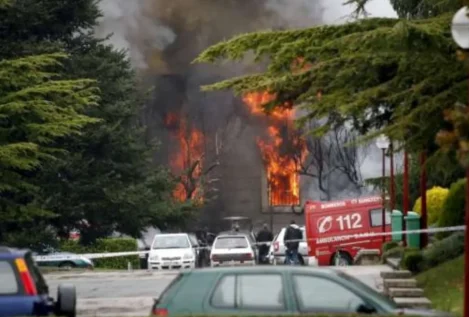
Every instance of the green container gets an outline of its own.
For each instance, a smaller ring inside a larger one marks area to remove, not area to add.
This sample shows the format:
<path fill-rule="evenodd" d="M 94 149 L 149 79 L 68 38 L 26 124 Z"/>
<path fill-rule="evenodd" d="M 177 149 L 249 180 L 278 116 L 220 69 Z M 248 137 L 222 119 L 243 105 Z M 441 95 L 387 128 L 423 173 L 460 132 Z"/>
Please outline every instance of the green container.
<path fill-rule="evenodd" d="M 406 217 L 404 217 L 404 218 L 406 222 L 406 229 L 409 230 L 420 230 L 420 215 L 415 212 L 409 211 Z M 407 246 L 409 247 L 416 248 L 420 248 L 420 234 L 418 233 L 414 233 L 412 234 L 407 234 L 406 236 Z"/>
<path fill-rule="evenodd" d="M 392 236 L 392 241 L 399 242 L 403 241 L 402 240 L 402 233 L 398 233 L 394 234 L 394 232 L 401 232 L 403 228 L 402 229 L 403 221 L 403 215 L 401 211 L 397 210 L 393 210 L 391 214 L 391 229 L 393 233 Z"/>

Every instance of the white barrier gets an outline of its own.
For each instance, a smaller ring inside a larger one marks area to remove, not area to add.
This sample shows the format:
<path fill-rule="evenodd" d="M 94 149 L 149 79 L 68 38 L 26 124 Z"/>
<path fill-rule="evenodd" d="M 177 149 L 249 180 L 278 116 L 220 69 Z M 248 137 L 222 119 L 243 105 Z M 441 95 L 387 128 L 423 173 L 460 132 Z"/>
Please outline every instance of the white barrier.
<path fill-rule="evenodd" d="M 453 227 L 434 228 L 414 230 L 410 230 L 389 232 L 373 232 L 335 236 L 331 236 L 298 240 L 288 240 L 284 242 L 299 242 L 316 240 L 316 244 L 324 244 L 332 242 L 341 242 L 353 239 L 359 239 L 406 234 L 406 235 L 413 234 L 429 233 L 450 232 L 465 231 L 465 226 L 451 226 Z M 94 253 L 70 255 L 53 255 L 35 256 L 34 258 L 36 262 L 60 261 L 73 260 L 78 260 L 84 258 L 91 259 L 97 259 L 115 257 L 138 255 L 146 255 L 151 251 L 130 251 L 128 252 L 118 252 L 98 253 Z M 256 245 L 265 245 L 270 246 L 272 242 L 263 242 L 259 243 L 253 243 Z M 211 247 L 199 247 L 196 249 L 211 249 Z"/>

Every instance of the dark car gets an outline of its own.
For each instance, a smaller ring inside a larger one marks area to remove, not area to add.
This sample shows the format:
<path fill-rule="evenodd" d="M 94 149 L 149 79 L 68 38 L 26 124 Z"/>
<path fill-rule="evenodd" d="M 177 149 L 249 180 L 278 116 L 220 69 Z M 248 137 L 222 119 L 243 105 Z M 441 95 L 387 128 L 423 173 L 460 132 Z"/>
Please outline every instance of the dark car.
<path fill-rule="evenodd" d="M 354 314 L 377 314 L 445 317 L 445 313 L 425 310 L 404 310 L 398 309 L 393 301 L 356 279 L 336 270 L 296 266 L 259 266 L 257 267 L 231 267 L 194 270 L 180 273 L 155 301 L 151 313 L 154 316 L 197 315 L 256 315 L 263 314 L 276 315 L 321 313 Z"/>
<path fill-rule="evenodd" d="M 76 317 L 76 291 L 74 286 L 68 285 L 59 285 L 56 302 L 49 295 L 49 289 L 43 277 L 35 263 L 32 254 L 29 250 L 22 250 L 5 247 L 0 247 L 0 317 L 27 316 L 43 316 L 52 315 L 70 317 Z"/>

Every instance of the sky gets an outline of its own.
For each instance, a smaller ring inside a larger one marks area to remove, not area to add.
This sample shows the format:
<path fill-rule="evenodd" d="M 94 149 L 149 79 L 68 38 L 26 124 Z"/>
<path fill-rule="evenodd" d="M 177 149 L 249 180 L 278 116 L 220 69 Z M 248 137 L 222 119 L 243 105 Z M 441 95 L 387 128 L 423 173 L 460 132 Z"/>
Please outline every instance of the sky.
<path fill-rule="evenodd" d="M 345 1 L 343 0 L 322 0 L 324 9 L 324 18 L 327 24 L 338 24 L 347 22 L 348 17 L 353 10 L 352 6 L 345 6 L 341 4 Z M 390 0 L 371 0 L 369 4 L 367 4 L 366 9 L 369 14 L 369 17 L 397 17 L 396 13 L 393 9 L 389 1 Z"/>

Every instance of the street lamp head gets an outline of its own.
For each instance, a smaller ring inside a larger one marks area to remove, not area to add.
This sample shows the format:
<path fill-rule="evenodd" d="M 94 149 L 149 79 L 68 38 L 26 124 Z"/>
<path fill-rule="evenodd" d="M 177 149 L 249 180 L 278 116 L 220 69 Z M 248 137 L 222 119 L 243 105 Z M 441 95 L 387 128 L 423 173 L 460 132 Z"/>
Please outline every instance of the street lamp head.
<path fill-rule="evenodd" d="M 383 149 L 388 149 L 390 144 L 390 142 L 387 136 L 383 134 L 376 139 L 376 144 L 378 148 Z"/>
<path fill-rule="evenodd" d="M 469 25 L 468 8 L 469 7 L 465 6 L 459 10 L 454 16 L 452 21 L 451 30 L 453 39 L 460 48 L 465 50 L 469 49 Z"/>

